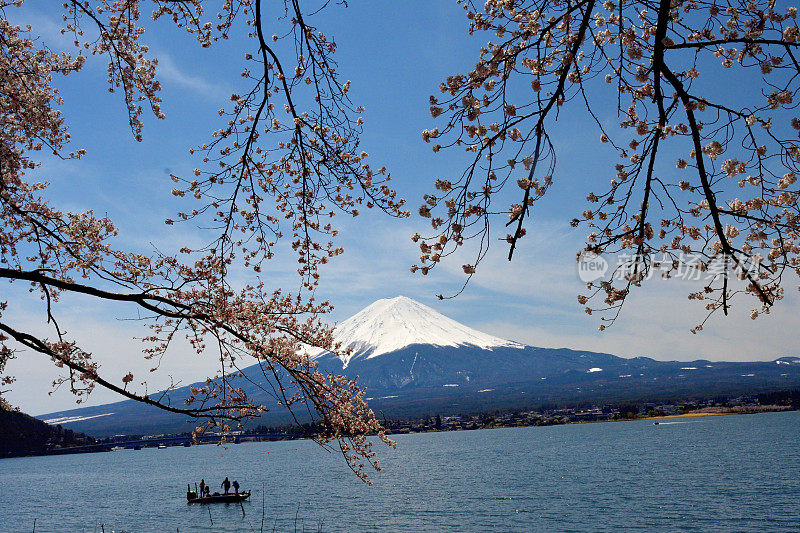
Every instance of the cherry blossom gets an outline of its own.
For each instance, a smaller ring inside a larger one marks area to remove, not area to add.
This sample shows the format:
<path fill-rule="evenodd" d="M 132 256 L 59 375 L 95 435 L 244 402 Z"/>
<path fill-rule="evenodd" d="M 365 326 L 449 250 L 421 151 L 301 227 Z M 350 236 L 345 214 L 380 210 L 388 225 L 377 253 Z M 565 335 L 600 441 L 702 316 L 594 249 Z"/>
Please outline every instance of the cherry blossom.
<path fill-rule="evenodd" d="M 36 28 L 12 26 L 8 13 L 23 6 L 23 0 L 0 0 L 0 140 L 2 180 L 0 184 L 0 280 L 29 285 L 31 296 L 41 301 L 43 322 L 51 329 L 48 337 L 32 334 L 7 318 L 9 302 L 0 300 L 0 384 L 9 385 L 14 379 L 2 372 L 11 358 L 42 356 L 64 371 L 55 386 L 68 386 L 80 402 L 98 385 L 151 406 L 206 421 L 196 432 L 215 425 L 227 430 L 276 407 L 311 416 L 319 431 L 311 435 L 324 447 L 337 446 L 351 469 L 367 482 L 365 465 L 379 469 L 370 435 L 392 446 L 356 383 L 341 376 L 323 374 L 306 353 L 311 347 L 335 351 L 331 328 L 322 321 L 333 305 L 313 297 L 320 278 L 319 267 L 342 253 L 331 218 L 342 213 L 357 216 L 362 207 L 375 207 L 397 217 L 408 216 L 384 166 L 373 170 L 360 143 L 363 110 L 347 97 L 351 82 L 339 79 L 334 58 L 336 43 L 306 21 L 299 2 L 290 2 L 280 8 L 277 29 L 262 0 L 231 0 L 217 4 L 199 0 L 168 1 L 116 0 L 65 1 L 62 6 L 62 33 L 74 37 L 75 53 L 52 52 L 37 37 Z M 72 213 L 58 209 L 49 196 L 37 153 L 47 151 L 63 158 L 80 159 L 85 151 L 71 148 L 67 124 L 59 109 L 63 100 L 54 83 L 55 75 L 79 75 L 87 55 L 107 60 L 107 89 L 120 94 L 134 139 L 142 140 L 145 113 L 162 119 L 158 62 L 144 42 L 147 9 L 152 20 L 169 20 L 207 49 L 241 26 L 249 33 L 250 49 L 243 51 L 250 91 L 230 96 L 229 107 L 218 111 L 224 122 L 203 146 L 192 148 L 198 167 L 188 176 L 171 176 L 176 185 L 171 194 L 196 204 L 167 223 L 192 221 L 215 228 L 217 237 L 201 249 L 149 252 L 119 250 L 114 222 L 90 212 Z M 158 369 L 158 361 L 172 352 L 178 338 L 183 337 L 200 357 L 212 357 L 220 361 L 219 373 L 195 388 L 181 406 L 170 401 L 170 387 L 158 393 L 148 392 L 146 380 L 125 369 L 101 369 L 92 354 L 60 327 L 59 296 L 65 293 L 128 305 L 131 316 L 150 327 L 141 355 Z M 260 276 L 264 263 L 274 258 L 280 241 L 287 241 L 296 254 L 300 289 L 293 293 L 268 285 Z M 296 53 L 280 56 L 272 44 L 279 39 L 291 40 Z M 246 381 L 257 386 L 269 402 L 248 398 L 243 386 Z M 244 284 L 230 280 L 232 269 L 248 269 L 252 275 Z M 243 375 L 245 365 L 255 365 L 259 375 Z"/>
<path fill-rule="evenodd" d="M 427 273 L 471 239 L 477 241 L 477 256 L 464 271 L 468 280 L 480 266 L 494 237 L 509 244 L 509 261 L 526 232 L 533 205 L 545 195 L 554 176 L 556 151 L 547 132 L 564 109 L 597 128 L 600 142 L 608 148 L 608 189 L 587 193 L 589 205 L 571 224 L 588 228 L 586 252 L 631 255 L 631 264 L 621 265 L 633 275 L 617 277 L 611 268 L 604 279 L 589 284 L 578 300 L 601 317 L 602 328 L 615 320 L 631 289 L 648 279 L 653 254 L 669 254 L 671 272 L 683 268 L 686 258 L 697 258 L 701 268 L 718 261 L 727 266 L 690 298 L 704 304 L 709 316 L 721 308 L 726 315 L 733 299 L 742 294 L 755 298 L 754 318 L 782 298 L 784 272 L 800 273 L 800 213 L 796 175 L 800 166 L 795 98 L 799 81 L 797 9 L 768 0 L 741 1 L 627 0 L 488 0 L 484 2 L 461 0 L 471 34 L 483 40 L 474 66 L 464 74 L 452 74 L 440 85 L 440 95 L 430 97 L 430 112 L 438 127 L 422 132 L 426 143 L 436 138 L 435 150 L 465 150 L 470 162 L 460 175 L 437 177 L 436 194 L 426 194 L 420 213 L 431 221 L 432 233 L 414 238 L 421 250 L 420 261 L 411 270 Z M 745 84 L 759 88 L 762 96 L 744 100 L 734 91 L 713 91 L 702 80 L 716 76 L 716 86 L 734 87 Z M 511 231 L 491 229 L 493 221 L 501 221 Z"/>

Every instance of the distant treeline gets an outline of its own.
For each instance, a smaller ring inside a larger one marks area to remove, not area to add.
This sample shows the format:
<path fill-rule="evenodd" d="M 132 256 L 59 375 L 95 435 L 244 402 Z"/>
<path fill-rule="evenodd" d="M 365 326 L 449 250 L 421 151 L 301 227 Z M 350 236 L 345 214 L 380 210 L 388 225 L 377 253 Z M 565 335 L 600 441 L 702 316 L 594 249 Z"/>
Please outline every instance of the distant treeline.
<path fill-rule="evenodd" d="M 761 393 L 757 395 L 758 400 L 761 405 L 781 405 L 790 406 L 795 409 L 800 409 L 800 389 L 793 389 L 789 390 Z"/>
<path fill-rule="evenodd" d="M 20 412 L 0 408 L 0 458 L 45 454 L 53 450 L 58 449 L 91 444 L 95 443 L 94 439 L 83 434 L 74 432 L 61 426 L 52 426 L 30 416 Z"/>

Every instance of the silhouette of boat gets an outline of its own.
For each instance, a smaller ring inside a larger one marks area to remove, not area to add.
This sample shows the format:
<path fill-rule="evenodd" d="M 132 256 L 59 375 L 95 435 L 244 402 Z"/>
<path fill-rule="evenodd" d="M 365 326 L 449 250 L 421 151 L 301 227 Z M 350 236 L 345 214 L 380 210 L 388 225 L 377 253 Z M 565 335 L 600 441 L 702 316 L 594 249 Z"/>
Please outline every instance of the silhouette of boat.
<path fill-rule="evenodd" d="M 210 503 L 237 503 L 242 502 L 249 498 L 251 491 L 247 491 L 236 493 L 221 494 L 217 492 L 205 497 L 198 497 L 196 492 L 189 490 L 187 493 L 187 503 L 199 503 L 203 504 Z"/>

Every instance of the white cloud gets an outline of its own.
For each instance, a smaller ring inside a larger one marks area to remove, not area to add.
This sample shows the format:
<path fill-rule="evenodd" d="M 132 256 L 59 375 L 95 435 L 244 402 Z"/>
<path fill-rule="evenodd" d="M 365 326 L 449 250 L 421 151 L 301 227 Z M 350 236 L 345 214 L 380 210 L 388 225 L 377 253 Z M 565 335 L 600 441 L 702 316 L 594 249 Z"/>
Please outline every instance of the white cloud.
<path fill-rule="evenodd" d="M 162 80 L 165 88 L 169 89 L 171 84 L 184 89 L 188 89 L 203 97 L 214 100 L 225 101 L 230 95 L 232 91 L 222 84 L 212 82 L 205 78 L 200 76 L 189 74 L 185 69 L 178 65 L 174 59 L 168 54 L 164 52 L 154 52 L 152 56 L 158 58 L 157 76 Z"/>

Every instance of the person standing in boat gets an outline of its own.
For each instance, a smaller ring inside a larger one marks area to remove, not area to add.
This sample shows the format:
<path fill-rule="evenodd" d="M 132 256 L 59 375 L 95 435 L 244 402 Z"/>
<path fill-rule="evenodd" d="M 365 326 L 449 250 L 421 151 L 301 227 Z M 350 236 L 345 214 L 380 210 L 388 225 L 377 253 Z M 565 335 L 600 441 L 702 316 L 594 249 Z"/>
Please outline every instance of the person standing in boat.
<path fill-rule="evenodd" d="M 238 496 L 239 492 L 239 488 L 240 486 L 237 480 L 234 480 L 232 484 L 233 487 L 236 495 Z"/>
<path fill-rule="evenodd" d="M 206 487 L 205 484 L 204 479 L 201 479 L 201 481 L 199 485 L 199 491 L 200 497 L 204 497 L 205 495 L 205 491 Z"/>
<path fill-rule="evenodd" d="M 224 490 L 224 493 L 227 495 L 229 492 L 231 484 L 227 476 L 222 483 L 221 485 Z"/>

